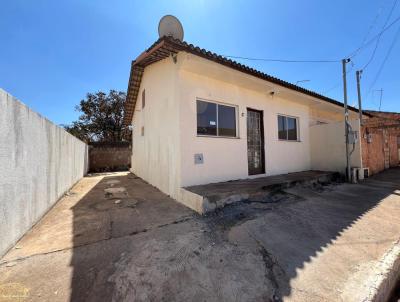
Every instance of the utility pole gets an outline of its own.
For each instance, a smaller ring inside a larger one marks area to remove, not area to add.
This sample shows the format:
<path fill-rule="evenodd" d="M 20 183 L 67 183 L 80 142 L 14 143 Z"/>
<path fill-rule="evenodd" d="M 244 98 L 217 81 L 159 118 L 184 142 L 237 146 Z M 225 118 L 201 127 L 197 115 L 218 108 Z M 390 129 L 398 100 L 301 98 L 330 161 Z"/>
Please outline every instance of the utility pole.
<path fill-rule="evenodd" d="M 380 112 L 381 110 L 382 98 L 383 94 L 383 90 L 382 88 L 380 89 L 376 89 L 371 92 L 373 92 L 373 96 L 374 96 L 374 92 L 377 91 L 381 92 L 380 93 L 379 109 Z"/>
<path fill-rule="evenodd" d="M 362 118 L 362 113 L 361 98 L 360 81 L 361 76 L 362 72 L 362 70 L 357 70 L 356 73 L 357 87 L 358 99 L 359 117 L 360 121 L 360 125 L 361 127 L 363 123 Z"/>
<path fill-rule="evenodd" d="M 379 107 L 379 111 L 381 111 L 381 105 L 382 101 L 383 89 L 382 88 L 379 90 L 377 91 L 380 91 L 380 98 Z"/>
<path fill-rule="evenodd" d="M 357 89 L 358 99 L 359 117 L 360 122 L 359 127 L 360 125 L 359 134 L 361 140 L 363 122 L 362 117 L 362 106 L 361 95 L 360 82 L 362 71 L 363 70 L 358 70 L 356 71 Z M 361 155 L 360 167 L 361 175 L 359 175 L 359 178 L 362 179 L 364 178 L 363 165 L 362 157 Z"/>
<path fill-rule="evenodd" d="M 348 115 L 347 94 L 347 89 L 346 68 L 346 64 L 350 62 L 350 59 L 342 59 L 343 79 L 344 100 L 344 106 L 345 126 L 345 141 L 346 161 L 346 171 L 347 173 L 346 178 L 348 182 L 351 182 L 351 171 L 350 167 L 349 144 L 349 134 L 348 119 Z"/>

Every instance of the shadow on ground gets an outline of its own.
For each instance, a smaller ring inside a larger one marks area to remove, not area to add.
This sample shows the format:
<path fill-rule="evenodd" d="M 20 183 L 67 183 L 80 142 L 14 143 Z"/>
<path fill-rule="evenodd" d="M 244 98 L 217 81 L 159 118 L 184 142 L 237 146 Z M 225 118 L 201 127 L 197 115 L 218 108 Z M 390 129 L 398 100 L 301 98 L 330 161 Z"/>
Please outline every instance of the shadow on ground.
<path fill-rule="evenodd" d="M 71 301 L 110 301 L 115 293 L 123 288 L 115 288 L 115 284 L 108 278 L 116 271 L 118 262 L 126 255 L 132 254 L 131 244 L 135 244 L 133 236 L 142 234 L 155 229 L 182 222 L 188 219 L 193 215 L 192 211 L 182 206 L 132 174 L 120 176 L 106 176 L 73 207 L 73 218 L 74 250 L 71 262 L 73 269 Z"/>
<path fill-rule="evenodd" d="M 387 233 L 386 224 L 379 215 L 371 219 L 369 229 L 364 234 L 355 232 L 330 254 L 326 251 L 386 197 L 394 192 L 400 185 L 400 169 L 392 169 L 359 185 L 317 185 L 311 188 L 299 187 L 271 194 L 269 198 L 258 201 L 246 201 L 230 205 L 207 216 L 201 217 L 182 206 L 132 174 L 121 176 L 106 176 L 73 207 L 74 217 L 73 226 L 74 246 L 71 264 L 73 268 L 71 301 L 172 301 L 279 301 L 286 297 L 293 297 L 296 291 L 303 300 L 321 300 L 336 297 L 335 286 L 339 288 L 346 282 L 348 269 L 356 259 L 379 257 L 381 252 L 379 244 L 393 240 L 393 233 Z M 320 264 L 323 269 L 304 275 L 305 281 L 296 283 L 300 273 L 310 264 L 317 261 L 322 254 L 326 260 L 336 262 L 334 266 Z M 315 284 L 315 278 L 319 273 L 321 284 Z"/>

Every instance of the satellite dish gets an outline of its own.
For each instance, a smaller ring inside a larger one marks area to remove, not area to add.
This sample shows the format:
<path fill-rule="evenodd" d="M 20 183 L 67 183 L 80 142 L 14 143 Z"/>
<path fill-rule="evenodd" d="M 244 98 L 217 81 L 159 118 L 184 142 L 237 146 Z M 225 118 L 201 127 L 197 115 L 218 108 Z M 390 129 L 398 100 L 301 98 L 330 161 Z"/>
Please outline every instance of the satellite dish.
<path fill-rule="evenodd" d="M 183 36 L 184 34 L 182 25 L 179 20 L 175 17 L 171 15 L 164 15 L 166 16 L 162 17 L 159 23 L 158 30 L 159 36 L 160 38 L 166 36 L 172 37 L 181 41 L 183 41 Z"/>

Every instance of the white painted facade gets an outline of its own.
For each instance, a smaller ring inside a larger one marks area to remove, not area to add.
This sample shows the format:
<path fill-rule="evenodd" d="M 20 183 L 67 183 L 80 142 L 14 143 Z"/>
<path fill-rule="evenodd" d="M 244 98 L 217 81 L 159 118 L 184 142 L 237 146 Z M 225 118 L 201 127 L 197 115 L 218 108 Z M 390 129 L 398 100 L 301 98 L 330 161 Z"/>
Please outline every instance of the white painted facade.
<path fill-rule="evenodd" d="M 329 136 L 324 136 L 324 132 L 330 135 L 328 129 L 330 124 L 342 125 L 344 138 L 343 108 L 260 79 L 191 54 L 183 52 L 178 54 L 176 64 L 170 57 L 145 68 L 133 118 L 133 144 L 132 171 L 137 175 L 173 197 L 185 203 L 190 203 L 187 190 L 183 199 L 181 187 L 238 179 L 248 178 L 247 147 L 247 123 L 246 118 L 247 108 L 263 111 L 266 173 L 250 177 L 256 177 L 315 169 L 345 172 L 345 161 L 334 159 L 330 164 L 331 152 L 325 148 L 320 148 L 319 142 L 322 138 L 329 141 Z M 196 103 L 198 99 L 236 106 L 238 138 L 206 137 L 197 135 L 197 122 Z M 278 114 L 297 117 L 299 125 L 299 141 L 283 141 L 278 139 Z M 344 147 L 344 141 L 337 140 L 342 134 L 339 126 L 332 130 L 335 134 L 330 145 L 338 144 Z M 353 165 L 360 165 L 361 152 L 358 147 L 353 154 Z M 204 163 L 195 165 L 194 154 L 203 154 Z M 145 106 L 142 110 L 142 93 L 145 89 Z M 351 111 L 350 118 L 356 120 L 358 115 Z M 192 209 L 199 206 L 191 204 Z"/>

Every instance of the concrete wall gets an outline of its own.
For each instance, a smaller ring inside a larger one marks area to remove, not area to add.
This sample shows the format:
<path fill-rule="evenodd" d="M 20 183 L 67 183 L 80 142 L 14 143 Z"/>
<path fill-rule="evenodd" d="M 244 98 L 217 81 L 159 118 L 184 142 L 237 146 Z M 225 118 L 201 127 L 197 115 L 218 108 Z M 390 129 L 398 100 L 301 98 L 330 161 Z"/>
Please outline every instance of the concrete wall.
<path fill-rule="evenodd" d="M 171 57 L 147 67 L 144 72 L 136 104 L 132 123 L 133 127 L 132 138 L 132 172 L 146 181 L 158 188 L 163 192 L 177 199 L 180 189 L 180 155 L 179 132 L 179 106 L 175 95 L 176 89 L 176 66 L 173 62 Z M 145 90 L 145 107 L 142 109 L 142 91 Z"/>
<path fill-rule="evenodd" d="M 35 224 L 64 193 L 86 173 L 88 164 L 87 157 L 87 145 L 33 111 L 0 88 L 0 237 L 0 256 L 16 243 L 19 238 Z"/>
<path fill-rule="evenodd" d="M 109 143 L 90 143 L 89 148 L 89 171 L 92 172 L 115 171 L 122 171 L 129 170 L 131 166 L 131 162 L 132 152 L 131 146 L 129 142 L 111 142 Z"/>
<path fill-rule="evenodd" d="M 311 157 L 311 169 L 315 170 L 330 171 L 336 171 L 344 174 L 346 170 L 345 135 L 345 126 L 344 121 L 338 122 L 317 125 L 313 125 L 310 127 Z M 361 167 L 361 143 L 359 139 L 351 156 L 351 167 Z M 351 123 L 353 130 L 360 131 L 359 120 L 352 120 Z M 352 150 L 352 146 L 348 147 Z"/>

